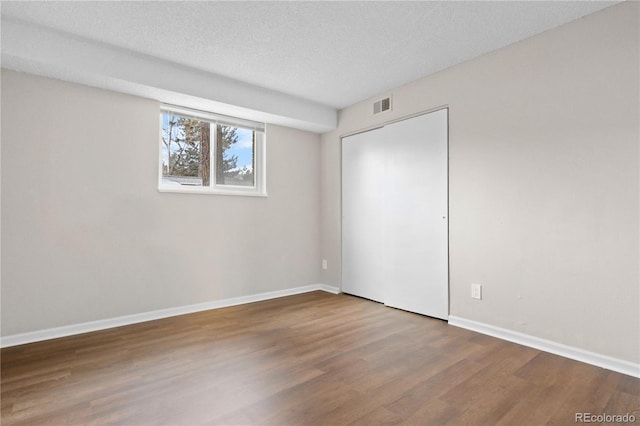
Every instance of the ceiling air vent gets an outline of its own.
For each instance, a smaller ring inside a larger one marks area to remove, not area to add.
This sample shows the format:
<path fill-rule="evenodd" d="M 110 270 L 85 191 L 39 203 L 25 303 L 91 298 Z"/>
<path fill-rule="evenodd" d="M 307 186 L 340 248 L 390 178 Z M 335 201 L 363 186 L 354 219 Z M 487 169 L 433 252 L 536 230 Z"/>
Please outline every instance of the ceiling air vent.
<path fill-rule="evenodd" d="M 376 114 L 387 111 L 391 110 L 391 97 L 388 97 L 374 103 L 373 106 L 374 106 L 373 110 L 374 114 Z"/>

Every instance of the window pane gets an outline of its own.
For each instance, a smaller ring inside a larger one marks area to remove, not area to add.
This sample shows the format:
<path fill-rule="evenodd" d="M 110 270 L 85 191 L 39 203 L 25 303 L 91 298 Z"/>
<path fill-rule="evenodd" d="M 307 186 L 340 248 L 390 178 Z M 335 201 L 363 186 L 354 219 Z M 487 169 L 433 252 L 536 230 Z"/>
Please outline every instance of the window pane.
<path fill-rule="evenodd" d="M 254 170 L 255 158 L 255 133 L 253 130 L 230 126 L 217 125 L 216 146 L 216 183 L 220 185 L 251 186 L 255 186 Z"/>
<path fill-rule="evenodd" d="M 210 164 L 210 123 L 169 113 L 162 113 L 162 184 L 169 185 L 204 186 L 209 186 Z"/>

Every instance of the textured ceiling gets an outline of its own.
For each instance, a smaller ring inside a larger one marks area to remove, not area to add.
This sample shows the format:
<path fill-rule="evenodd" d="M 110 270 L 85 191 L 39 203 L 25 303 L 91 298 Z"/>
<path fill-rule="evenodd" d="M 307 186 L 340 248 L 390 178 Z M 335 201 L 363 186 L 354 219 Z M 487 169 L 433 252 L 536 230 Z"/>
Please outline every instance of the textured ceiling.
<path fill-rule="evenodd" d="M 617 2 L 558 1 L 542 2 L 279 2 L 21 2 L 1 1 L 2 16 L 57 29 L 81 37 L 182 64 L 194 68 L 337 108 L 345 107 L 398 86 L 610 6 Z"/>

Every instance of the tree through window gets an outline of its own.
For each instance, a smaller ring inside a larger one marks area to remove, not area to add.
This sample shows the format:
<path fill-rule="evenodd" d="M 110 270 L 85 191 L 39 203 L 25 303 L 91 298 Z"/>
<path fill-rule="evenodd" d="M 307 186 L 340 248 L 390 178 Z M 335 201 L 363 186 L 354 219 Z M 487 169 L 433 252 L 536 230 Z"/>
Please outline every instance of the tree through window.
<path fill-rule="evenodd" d="M 257 180 L 256 168 L 259 144 L 262 140 L 263 132 L 258 129 L 217 121 L 214 116 L 210 119 L 166 110 L 161 112 L 161 179 L 160 186 L 168 189 L 180 186 L 217 188 L 221 186 L 260 189 Z"/>

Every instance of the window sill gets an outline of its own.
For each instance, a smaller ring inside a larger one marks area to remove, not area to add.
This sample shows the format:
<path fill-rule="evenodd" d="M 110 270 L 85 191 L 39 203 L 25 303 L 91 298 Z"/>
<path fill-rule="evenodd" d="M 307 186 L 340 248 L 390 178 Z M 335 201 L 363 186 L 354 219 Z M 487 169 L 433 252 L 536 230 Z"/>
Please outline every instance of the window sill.
<path fill-rule="evenodd" d="M 176 193 L 197 194 L 220 195 L 242 196 L 257 197 L 267 197 L 266 191 L 260 191 L 254 188 L 246 189 L 239 187 L 225 189 L 202 187 L 195 187 L 166 185 L 167 186 L 160 185 L 157 190 L 162 193 Z"/>

